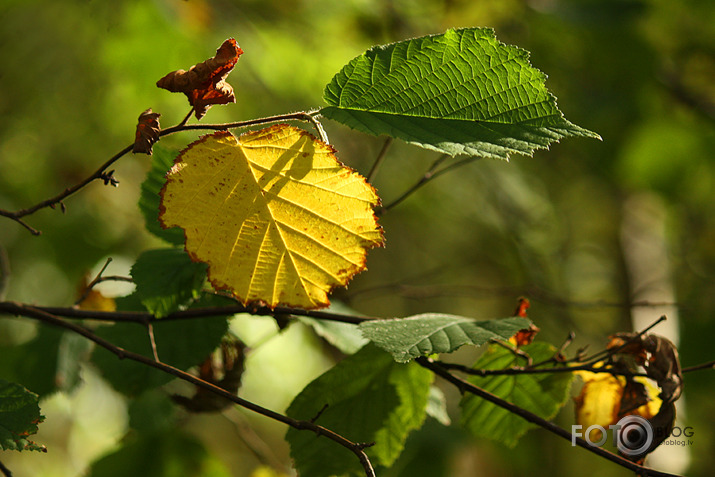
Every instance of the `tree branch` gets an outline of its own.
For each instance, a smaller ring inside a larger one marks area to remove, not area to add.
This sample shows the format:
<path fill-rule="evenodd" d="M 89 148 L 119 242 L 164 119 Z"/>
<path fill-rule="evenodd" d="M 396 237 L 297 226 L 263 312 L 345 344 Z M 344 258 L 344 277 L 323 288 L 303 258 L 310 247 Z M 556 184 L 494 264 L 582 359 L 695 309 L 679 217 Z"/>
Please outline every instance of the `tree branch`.
<path fill-rule="evenodd" d="M 233 402 L 238 405 L 269 418 L 285 424 L 298 430 L 308 430 L 314 432 L 319 436 L 324 436 L 353 452 L 359 459 L 365 471 L 366 477 L 375 477 L 374 470 L 367 455 L 364 451 L 365 444 L 353 442 L 331 430 L 309 421 L 294 419 L 263 407 L 241 398 L 222 388 L 172 366 L 122 348 L 115 345 L 95 334 L 90 330 L 74 323 L 66 321 L 41 309 L 26 306 L 16 306 L 12 314 L 25 316 L 47 324 L 70 330 L 90 340 L 114 354 L 120 359 L 128 359 L 159 370 L 213 393 Z M 13 304 L 10 302 L 5 302 L 0 305 Z"/>
<path fill-rule="evenodd" d="M 424 357 L 416 358 L 417 363 L 433 372 L 458 388 L 462 393 L 468 392 L 484 399 L 498 406 L 571 442 L 589 451 L 621 466 L 633 471 L 642 476 L 663 477 L 678 477 L 673 474 L 658 471 L 644 467 L 606 450 L 592 445 L 582 438 L 574 437 L 571 433 L 551 422 L 546 420 L 531 412 L 510 403 L 464 380 L 453 375 L 434 360 Z"/>
<path fill-rule="evenodd" d="M 248 307 L 239 304 L 230 306 L 193 308 L 175 312 L 158 319 L 148 312 L 131 311 L 125 312 L 112 312 L 87 310 L 71 307 L 54 307 L 36 306 L 32 308 L 55 315 L 67 318 L 115 322 L 135 322 L 143 325 L 148 322 L 181 320 L 212 316 L 228 316 L 241 313 L 263 316 L 288 315 L 309 317 L 319 319 L 353 324 L 357 324 L 378 318 L 347 315 L 323 311 L 305 310 L 295 308 L 277 307 L 273 309 L 266 307 Z M 0 302 L 0 312 L 12 314 L 31 305 L 14 302 Z"/>

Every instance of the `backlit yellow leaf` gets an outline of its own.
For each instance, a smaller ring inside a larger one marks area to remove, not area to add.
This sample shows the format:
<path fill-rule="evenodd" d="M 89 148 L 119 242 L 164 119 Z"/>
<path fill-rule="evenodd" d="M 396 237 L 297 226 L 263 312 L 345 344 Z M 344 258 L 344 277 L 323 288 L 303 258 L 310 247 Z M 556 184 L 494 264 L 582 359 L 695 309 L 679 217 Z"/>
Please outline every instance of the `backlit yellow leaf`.
<path fill-rule="evenodd" d="M 335 286 L 345 286 L 352 276 L 364 269 L 367 249 L 383 244 L 382 233 L 372 209 L 380 202 L 377 194 L 364 178 L 338 161 L 333 148 L 300 129 L 285 125 L 277 125 L 262 130 L 243 134 L 238 139 L 229 132 L 220 132 L 205 136 L 190 145 L 178 156 L 161 192 L 160 221 L 165 228 L 179 226 L 185 230 L 187 251 L 194 260 L 209 263 L 208 277 L 216 289 L 228 290 L 244 303 L 264 304 L 273 307 L 280 305 L 310 309 L 329 305 L 327 295 Z"/>
<path fill-rule="evenodd" d="M 594 373 L 586 371 L 575 372 L 585 381 L 580 396 L 574 397 L 577 423 L 583 425 L 584 429 L 596 425 L 606 428 L 618 421 L 618 417 L 625 379 L 605 373 Z M 593 430 L 590 436 L 592 441 L 598 441 L 601 437 L 601 431 Z"/>
<path fill-rule="evenodd" d="M 629 396 L 626 378 L 605 373 L 595 373 L 587 371 L 577 371 L 576 374 L 582 378 L 584 382 L 580 395 L 574 398 L 577 423 L 583 425 L 585 429 L 593 425 L 598 425 L 605 429 L 609 426 L 616 423 L 626 415 L 638 415 L 650 420 L 658 411 L 661 405 L 661 400 L 657 397 L 660 391 L 653 381 L 645 377 L 635 376 L 632 380 L 643 385 L 642 389 L 643 395 L 637 397 Z M 592 441 L 600 440 L 601 432 L 595 428 L 590 435 Z M 636 408 L 632 404 L 644 400 L 648 401 Z"/>

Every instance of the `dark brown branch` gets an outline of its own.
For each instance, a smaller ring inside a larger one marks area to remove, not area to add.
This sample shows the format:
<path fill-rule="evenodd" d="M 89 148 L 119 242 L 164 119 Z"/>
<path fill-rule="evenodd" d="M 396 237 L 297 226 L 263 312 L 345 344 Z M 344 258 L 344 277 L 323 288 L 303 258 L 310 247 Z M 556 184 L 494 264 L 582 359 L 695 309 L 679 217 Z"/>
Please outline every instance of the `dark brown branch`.
<path fill-rule="evenodd" d="M 297 420 L 255 404 L 217 386 L 172 366 L 122 348 L 115 345 L 95 334 L 90 330 L 74 323 L 66 321 L 57 316 L 42 310 L 28 306 L 16 306 L 15 311 L 5 310 L 15 315 L 20 315 L 72 331 L 83 336 L 116 355 L 120 359 L 128 359 L 159 370 L 213 393 L 233 402 L 238 405 L 269 418 L 285 424 L 298 430 L 308 430 L 314 432 L 319 436 L 324 436 L 353 452 L 359 459 L 365 471 L 366 477 L 376 477 L 368 456 L 364 451 L 365 444 L 353 442 L 331 430 L 309 421 Z M 5 306 L 12 302 L 4 302 Z"/>
<path fill-rule="evenodd" d="M 683 373 L 690 372 L 698 370 L 707 369 L 715 369 L 715 361 L 711 361 L 709 362 L 703 363 L 699 365 L 690 366 L 690 367 L 684 368 L 680 371 Z"/>
<path fill-rule="evenodd" d="M 0 472 L 6 477 L 12 477 L 12 474 L 10 470 L 1 462 L 0 463 Z"/>
<path fill-rule="evenodd" d="M 281 307 L 271 309 L 267 307 L 248 307 L 239 304 L 229 306 L 193 308 L 172 313 L 165 317 L 158 319 L 148 312 L 106 312 L 80 309 L 71 307 L 47 307 L 39 306 L 34 308 L 59 316 L 69 318 L 115 322 L 134 322 L 142 324 L 159 320 L 166 321 L 189 319 L 212 316 L 228 316 L 240 313 L 245 313 L 264 316 L 284 315 L 303 316 L 319 319 L 353 324 L 357 324 L 377 318 L 340 314 L 322 311 L 314 311 Z M 0 311 L 12 313 L 11 310 L 28 305 L 12 302 L 0 302 Z"/>
<path fill-rule="evenodd" d="M 520 407 L 510 403 L 493 394 L 486 391 L 464 380 L 453 375 L 438 363 L 426 357 L 420 357 L 415 360 L 422 366 L 432 371 L 458 388 L 463 393 L 467 392 L 475 395 L 505 409 L 510 412 L 559 436 L 599 456 L 633 471 L 642 476 L 663 477 L 678 477 L 673 474 L 658 471 L 641 466 L 609 451 L 592 445 L 582 438 L 574 437 L 571 433 L 551 422 L 546 420 L 535 414 Z"/>

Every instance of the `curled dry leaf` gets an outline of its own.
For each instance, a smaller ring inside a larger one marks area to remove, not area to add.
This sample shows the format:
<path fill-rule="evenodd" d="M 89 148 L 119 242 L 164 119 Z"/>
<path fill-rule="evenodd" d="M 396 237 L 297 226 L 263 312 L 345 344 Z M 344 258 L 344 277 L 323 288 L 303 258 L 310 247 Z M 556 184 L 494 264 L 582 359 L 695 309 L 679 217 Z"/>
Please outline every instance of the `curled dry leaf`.
<path fill-rule="evenodd" d="M 243 51 L 238 45 L 235 39 L 230 38 L 219 47 L 215 56 L 201 63 L 192 66 L 188 71 L 180 70 L 169 73 L 157 82 L 157 86 L 172 92 L 180 92 L 185 94 L 194 110 L 197 119 L 201 119 L 211 105 L 233 103 L 235 99 L 233 88 L 224 80 L 236 64 Z"/>
<path fill-rule="evenodd" d="M 161 130 L 158 118 L 162 115 L 159 113 L 154 113 L 150 107 L 139 115 L 136 131 L 134 145 L 132 149 L 133 153 L 142 153 L 151 155 L 153 144 L 159 140 L 159 135 Z"/>

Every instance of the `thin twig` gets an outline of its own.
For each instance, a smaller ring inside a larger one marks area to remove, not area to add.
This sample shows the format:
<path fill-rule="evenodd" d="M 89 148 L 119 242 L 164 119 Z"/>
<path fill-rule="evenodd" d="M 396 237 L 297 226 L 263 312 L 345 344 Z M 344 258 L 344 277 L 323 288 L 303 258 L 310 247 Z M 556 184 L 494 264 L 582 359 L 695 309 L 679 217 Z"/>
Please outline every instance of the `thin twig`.
<path fill-rule="evenodd" d="M 155 338 L 153 326 L 152 322 L 146 322 L 146 326 L 149 338 L 153 356 L 156 362 L 161 362 L 160 357 L 159 359 Z"/>
<path fill-rule="evenodd" d="M 632 343 L 640 338 L 646 333 L 659 324 L 668 319 L 664 314 L 655 321 L 622 344 L 614 348 L 607 348 L 594 354 L 594 355 L 583 360 L 588 363 L 593 363 L 603 359 L 608 356 L 612 356 Z"/>
<path fill-rule="evenodd" d="M 105 263 L 94 279 L 90 281 L 90 283 L 86 286 L 84 291 L 77 301 L 76 299 L 75 305 L 80 304 L 84 300 L 85 300 L 93 288 L 101 279 L 103 272 L 107 269 L 108 265 L 112 262 L 112 258 L 108 257 Z"/>
<path fill-rule="evenodd" d="M 68 188 L 56 195 L 30 207 L 12 212 L 0 209 L 0 215 L 12 219 L 26 228 L 34 235 L 41 235 L 40 231 L 32 227 L 20 218 L 30 215 L 43 208 L 49 207 L 53 208 L 60 203 L 64 212 L 63 200 L 77 192 L 91 182 L 102 177 L 108 167 L 125 155 L 132 151 L 133 143 L 122 149 L 103 164 L 92 174 L 77 184 Z M 319 122 L 315 117 L 315 112 L 297 112 L 286 114 L 278 115 L 231 123 L 219 124 L 185 124 L 188 116 L 181 123 L 163 130 L 158 135 L 162 137 L 183 131 L 196 130 L 225 130 L 291 120 L 298 120 L 311 122 L 316 128 L 323 141 L 327 143 L 327 137 Z"/>
<path fill-rule="evenodd" d="M 190 118 L 193 113 L 194 113 L 195 109 L 196 108 L 192 107 L 184 118 L 178 125 L 178 126 L 182 126 L 186 125 Z"/>
<path fill-rule="evenodd" d="M 384 142 L 381 149 L 378 154 L 369 172 L 366 177 L 368 182 L 372 182 L 380 166 L 383 162 L 386 156 L 387 151 L 393 142 L 393 137 L 387 137 Z"/>
<path fill-rule="evenodd" d="M 34 228 L 21 219 L 16 215 L 17 213 L 12 212 L 0 209 L 0 216 L 3 216 L 13 220 L 24 227 L 33 235 L 38 236 L 42 232 Z"/>
<path fill-rule="evenodd" d="M 453 375 L 439 364 L 425 356 L 416 359 L 417 363 L 433 372 L 457 387 L 462 393 L 467 392 L 475 395 L 498 406 L 571 442 L 610 461 L 636 472 L 640 475 L 658 477 L 676 477 L 675 474 L 666 473 L 644 467 L 606 450 L 592 445 L 584 439 L 573 436 L 570 432 L 543 418 L 527 410 L 506 401 L 497 396 Z"/>
<path fill-rule="evenodd" d="M 298 430 L 309 430 L 320 436 L 324 436 L 348 449 L 358 457 L 365 471 L 366 477 L 375 477 L 374 470 L 367 455 L 364 451 L 366 444 L 353 442 L 331 430 L 306 420 L 297 420 L 285 415 L 278 413 L 246 400 L 218 386 L 172 366 L 122 348 L 117 346 L 95 334 L 90 330 L 74 323 L 66 321 L 57 316 L 39 309 L 28 306 L 18 307 L 10 313 L 20 315 L 72 331 L 83 336 L 116 355 L 120 359 L 128 359 L 162 371 L 175 377 L 227 399 L 245 408 L 269 418 L 285 424 Z"/>
<path fill-rule="evenodd" d="M 691 372 L 693 371 L 705 369 L 715 369 L 715 361 L 709 361 L 711 362 L 701 363 L 703 364 L 688 367 L 681 370 L 681 373 Z"/>

